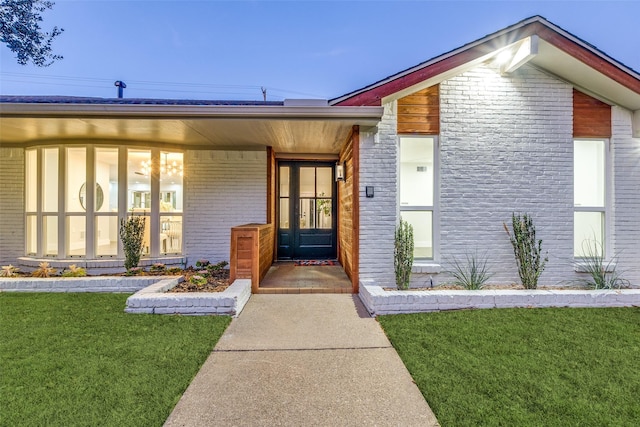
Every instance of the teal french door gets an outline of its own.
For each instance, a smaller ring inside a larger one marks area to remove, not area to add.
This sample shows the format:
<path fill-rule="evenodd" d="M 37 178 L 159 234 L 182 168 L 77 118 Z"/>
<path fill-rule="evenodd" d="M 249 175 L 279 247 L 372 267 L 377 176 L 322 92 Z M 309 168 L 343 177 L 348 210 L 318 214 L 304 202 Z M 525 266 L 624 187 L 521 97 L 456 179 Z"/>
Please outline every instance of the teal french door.
<path fill-rule="evenodd" d="M 334 177 L 334 163 L 322 162 L 304 162 L 282 161 L 278 166 L 278 248 L 278 259 L 331 259 L 336 257 L 337 228 L 336 213 L 336 187 Z"/>

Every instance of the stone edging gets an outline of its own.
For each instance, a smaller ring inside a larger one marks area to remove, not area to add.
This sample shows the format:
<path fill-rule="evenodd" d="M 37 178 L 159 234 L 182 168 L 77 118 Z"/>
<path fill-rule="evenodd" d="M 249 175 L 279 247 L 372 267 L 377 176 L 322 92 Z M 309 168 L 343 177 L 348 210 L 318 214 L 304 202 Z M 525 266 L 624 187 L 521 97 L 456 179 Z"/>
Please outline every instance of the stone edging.
<path fill-rule="evenodd" d="M 100 277 L 68 277 L 34 278 L 30 277 L 20 278 L 0 278 L 0 292 L 114 292 L 129 293 L 138 291 L 169 276 L 143 276 L 139 277 L 115 276 L 104 276 Z"/>
<path fill-rule="evenodd" d="M 529 308 L 558 307 L 621 307 L 640 306 L 640 289 L 604 290 L 478 290 L 474 291 L 456 290 L 428 291 L 385 291 L 382 287 L 361 282 L 359 296 L 369 313 L 373 315 L 426 312 L 463 309 L 504 308 L 524 307 Z"/>
<path fill-rule="evenodd" d="M 251 296 L 251 279 L 238 279 L 223 292 L 215 293 L 208 292 L 168 293 L 166 291 L 177 285 L 182 278 L 168 278 L 146 287 L 128 298 L 125 312 L 130 313 L 165 314 L 204 315 L 229 315 L 238 316 Z"/>

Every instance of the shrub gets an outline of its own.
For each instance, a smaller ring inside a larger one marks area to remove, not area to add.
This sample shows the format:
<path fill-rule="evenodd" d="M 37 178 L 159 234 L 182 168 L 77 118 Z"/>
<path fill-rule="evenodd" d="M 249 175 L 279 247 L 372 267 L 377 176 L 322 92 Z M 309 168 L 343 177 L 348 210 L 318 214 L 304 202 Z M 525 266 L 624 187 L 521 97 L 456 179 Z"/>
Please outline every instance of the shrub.
<path fill-rule="evenodd" d="M 451 263 L 451 269 L 447 272 L 455 278 L 454 284 L 462 287 L 468 290 L 477 290 L 482 288 L 492 275 L 488 270 L 488 263 L 486 255 L 478 256 L 477 252 L 474 254 L 465 253 L 465 261 L 460 261 L 455 257 L 452 258 Z"/>
<path fill-rule="evenodd" d="M 199 259 L 198 261 L 197 259 L 195 266 L 200 269 L 203 268 L 205 268 L 210 265 L 210 262 L 208 260 L 204 259 Z"/>
<path fill-rule="evenodd" d="M 395 232 L 395 239 L 394 262 L 397 289 L 405 290 L 409 288 L 412 266 L 414 257 L 414 246 L 413 227 L 407 222 L 401 219 Z"/>
<path fill-rule="evenodd" d="M 78 267 L 74 264 L 70 265 L 69 265 L 68 269 L 63 272 L 62 275 L 64 277 L 85 277 L 87 274 L 85 269 L 81 267 Z"/>
<path fill-rule="evenodd" d="M 145 272 L 144 268 L 140 267 L 133 267 L 129 269 L 128 269 L 125 275 L 129 276 L 133 276 L 140 275 Z"/>
<path fill-rule="evenodd" d="M 226 261 L 221 261 L 214 265 L 212 265 L 210 264 L 205 267 L 211 272 L 217 272 L 221 270 L 228 265 L 228 262 Z"/>
<path fill-rule="evenodd" d="M 593 289 L 618 289 L 630 286 L 630 282 L 622 277 L 620 272 L 616 270 L 617 257 L 612 257 L 610 261 L 605 261 L 604 249 L 601 243 L 594 238 L 583 241 L 582 247 L 584 256 L 575 261 L 577 271 L 589 274 L 588 278 L 576 280 L 577 282 Z"/>
<path fill-rule="evenodd" d="M 50 277 L 56 273 L 56 269 L 55 269 L 51 267 L 50 266 L 49 262 L 41 262 L 39 265 L 38 269 L 35 270 L 32 274 L 33 277 L 39 277 L 46 278 Z"/>
<path fill-rule="evenodd" d="M 194 275 L 189 278 L 189 282 L 199 287 L 201 287 L 207 284 L 207 280 L 205 277 L 198 275 Z"/>
<path fill-rule="evenodd" d="M 166 271 L 166 265 L 162 263 L 155 263 L 150 267 L 150 271 L 158 273 L 158 272 L 162 272 Z"/>
<path fill-rule="evenodd" d="M 13 277 L 17 276 L 17 272 L 19 271 L 19 268 L 13 266 L 13 265 L 10 264 L 6 266 L 2 266 L 2 268 L 0 271 L 0 277 Z"/>
<path fill-rule="evenodd" d="M 180 274 L 182 273 L 182 268 L 178 267 L 170 267 L 168 270 L 169 273 L 173 275 Z"/>
<path fill-rule="evenodd" d="M 530 216 L 526 214 L 520 215 L 512 213 L 512 221 L 513 235 L 510 233 L 507 224 L 503 223 L 504 228 L 508 235 L 512 244 L 518 268 L 519 275 L 523 285 L 527 289 L 536 289 L 539 276 L 544 270 L 548 257 L 542 258 L 541 251 L 542 240 L 536 240 L 535 229 Z"/>
<path fill-rule="evenodd" d="M 124 267 L 128 270 L 134 267 L 137 267 L 141 257 L 143 248 L 144 231 L 145 227 L 145 221 L 144 217 L 138 216 L 132 216 L 130 217 L 121 219 L 120 224 L 120 235 L 123 245 L 125 257 Z"/>

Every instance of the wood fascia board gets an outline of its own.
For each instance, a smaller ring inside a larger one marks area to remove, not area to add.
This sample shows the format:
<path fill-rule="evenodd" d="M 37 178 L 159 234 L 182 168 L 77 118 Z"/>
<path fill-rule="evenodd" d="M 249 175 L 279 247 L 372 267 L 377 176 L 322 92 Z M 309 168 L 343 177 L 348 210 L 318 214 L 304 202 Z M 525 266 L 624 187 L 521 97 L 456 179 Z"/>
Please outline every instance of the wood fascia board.
<path fill-rule="evenodd" d="M 459 67 L 464 70 L 466 63 L 475 61 L 484 56 L 490 56 L 494 52 L 518 40 L 535 35 L 608 77 L 636 93 L 640 93 L 640 75 L 634 71 L 604 54 L 578 38 L 547 21 L 538 17 L 534 17 L 515 26 L 506 29 L 419 65 L 381 81 L 371 86 L 331 101 L 332 105 L 358 106 L 368 106 L 381 105 L 389 100 L 397 99 L 395 93 L 407 94 L 407 90 L 426 87 L 444 80 L 440 76 Z"/>

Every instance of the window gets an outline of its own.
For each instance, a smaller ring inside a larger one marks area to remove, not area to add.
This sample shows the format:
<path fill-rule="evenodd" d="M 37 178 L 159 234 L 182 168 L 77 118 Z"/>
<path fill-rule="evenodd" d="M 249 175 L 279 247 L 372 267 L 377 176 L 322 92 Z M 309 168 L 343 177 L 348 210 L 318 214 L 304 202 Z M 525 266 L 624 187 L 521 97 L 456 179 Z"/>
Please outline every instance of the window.
<path fill-rule="evenodd" d="M 605 246 L 606 194 L 606 140 L 594 140 L 583 139 L 574 141 L 574 257 L 586 257 L 595 250 L 597 255 L 602 256 Z"/>
<path fill-rule="evenodd" d="M 120 219 L 132 214 L 144 216 L 146 223 L 144 238 L 145 255 L 182 254 L 183 177 L 183 154 L 155 149 L 128 149 L 124 147 L 101 147 L 73 145 L 66 147 L 27 149 L 25 155 L 25 200 L 26 230 L 25 253 L 31 256 L 47 256 L 59 258 L 79 257 L 86 258 L 123 256 L 118 245 Z"/>
<path fill-rule="evenodd" d="M 413 226 L 414 234 L 414 257 L 418 259 L 434 259 L 434 225 L 435 197 L 435 174 L 436 160 L 435 156 L 436 138 L 427 136 L 400 136 L 400 169 L 399 174 L 400 192 L 400 214 L 403 219 Z"/>

